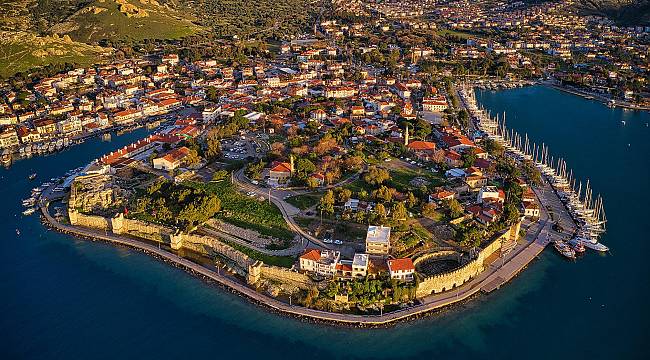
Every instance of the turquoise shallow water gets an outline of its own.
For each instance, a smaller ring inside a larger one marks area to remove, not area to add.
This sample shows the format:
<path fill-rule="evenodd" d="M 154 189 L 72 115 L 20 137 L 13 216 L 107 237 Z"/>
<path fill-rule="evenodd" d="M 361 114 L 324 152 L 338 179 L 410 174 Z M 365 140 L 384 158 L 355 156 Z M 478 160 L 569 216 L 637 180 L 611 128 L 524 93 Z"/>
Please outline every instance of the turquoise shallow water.
<path fill-rule="evenodd" d="M 602 240 L 613 249 L 611 256 L 589 254 L 575 264 L 564 261 L 549 249 L 509 285 L 495 293 L 417 321 L 385 329 L 350 329 L 311 324 L 267 312 L 241 299 L 138 252 L 101 243 L 79 240 L 43 229 L 36 217 L 22 218 L 20 202 L 34 185 L 25 178 L 35 168 L 41 179 L 57 175 L 145 135 L 144 129 L 114 139 L 110 144 L 95 138 L 73 149 L 47 157 L 16 162 L 9 170 L 0 170 L 0 195 L 4 202 L 0 210 L 0 272 L 0 314 L 0 359 L 135 358 L 173 359 L 195 357 L 226 358 L 230 357 L 280 359 L 293 358 L 402 359 L 430 357 L 490 358 L 648 358 L 650 312 L 645 302 L 650 294 L 650 267 L 645 259 L 649 250 L 646 215 L 648 175 L 648 114 L 612 110 L 597 103 L 541 87 L 478 94 L 482 104 L 495 111 L 507 110 L 509 125 L 549 144 L 553 153 L 562 154 L 580 177 L 590 177 L 595 189 L 604 195 L 610 230 Z"/>

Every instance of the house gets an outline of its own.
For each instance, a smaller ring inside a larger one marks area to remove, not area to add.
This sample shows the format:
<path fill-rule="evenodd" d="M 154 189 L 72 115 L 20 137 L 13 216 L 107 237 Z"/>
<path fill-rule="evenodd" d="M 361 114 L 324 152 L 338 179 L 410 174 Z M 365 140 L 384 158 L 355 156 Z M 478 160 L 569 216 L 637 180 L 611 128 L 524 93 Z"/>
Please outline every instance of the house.
<path fill-rule="evenodd" d="M 320 109 L 316 109 L 310 113 L 310 119 L 314 120 L 315 121 L 321 122 L 327 119 L 327 114 L 324 110 Z"/>
<path fill-rule="evenodd" d="M 493 202 L 504 203 L 505 199 L 505 194 L 503 190 L 499 189 L 495 186 L 483 186 L 479 191 L 477 198 L 477 203 L 484 203 Z"/>
<path fill-rule="evenodd" d="M 423 111 L 432 112 L 441 112 L 445 110 L 448 106 L 446 101 L 443 97 L 442 99 L 438 98 L 425 98 L 422 103 Z"/>
<path fill-rule="evenodd" d="M 359 200 L 357 199 L 349 198 L 344 205 L 344 209 L 346 210 L 350 210 L 355 211 L 358 209 L 359 205 Z"/>
<path fill-rule="evenodd" d="M 340 252 L 332 250 L 322 250 L 313 249 L 309 250 L 306 250 L 304 254 L 300 256 L 299 261 L 300 270 L 302 271 L 315 273 L 320 275 L 333 276 L 337 273 L 337 266 L 340 260 Z"/>
<path fill-rule="evenodd" d="M 269 172 L 269 178 L 268 183 L 272 186 L 278 186 L 287 183 L 291 177 L 293 170 L 293 160 L 289 163 L 285 162 L 281 162 L 275 161 L 271 165 Z"/>
<path fill-rule="evenodd" d="M 421 160 L 429 160 L 434 153 L 436 148 L 435 143 L 426 141 L 411 141 L 407 146 L 410 151 L 413 152 L 416 157 Z"/>
<path fill-rule="evenodd" d="M 429 194 L 428 198 L 429 202 L 438 202 L 447 201 L 451 200 L 455 198 L 455 193 L 451 191 L 442 189 L 438 191 L 431 194 Z"/>
<path fill-rule="evenodd" d="M 169 152 L 163 156 L 153 159 L 153 167 L 156 169 L 170 171 L 168 170 L 173 170 L 181 166 L 186 159 L 190 152 L 190 150 L 186 147 L 180 147 L 182 148 L 175 149 Z"/>
<path fill-rule="evenodd" d="M 41 137 L 51 134 L 55 133 L 57 129 L 56 124 L 56 122 L 52 119 L 39 119 L 41 120 L 37 120 L 33 121 L 33 124 L 38 133 L 42 136 Z"/>
<path fill-rule="evenodd" d="M 16 131 L 13 126 L 6 126 L 0 130 L 0 148 L 7 148 L 19 145 L 19 139 L 17 135 Z"/>
<path fill-rule="evenodd" d="M 365 277 L 368 273 L 369 256 L 366 254 L 362 254 L 357 253 L 354 256 L 352 263 L 352 277 Z"/>
<path fill-rule="evenodd" d="M 535 219 L 539 218 L 540 214 L 540 209 L 538 205 L 534 202 L 527 202 L 523 203 L 524 216 L 526 217 Z"/>
<path fill-rule="evenodd" d="M 368 227 L 366 239 L 366 253 L 372 255 L 388 255 L 390 248 L 390 238 L 391 228 L 383 226 L 373 226 Z"/>
<path fill-rule="evenodd" d="M 414 278 L 415 268 L 413 263 L 410 258 L 400 258 L 396 259 L 392 259 L 387 261 L 388 268 L 391 279 L 395 279 L 405 281 L 412 281 Z"/>

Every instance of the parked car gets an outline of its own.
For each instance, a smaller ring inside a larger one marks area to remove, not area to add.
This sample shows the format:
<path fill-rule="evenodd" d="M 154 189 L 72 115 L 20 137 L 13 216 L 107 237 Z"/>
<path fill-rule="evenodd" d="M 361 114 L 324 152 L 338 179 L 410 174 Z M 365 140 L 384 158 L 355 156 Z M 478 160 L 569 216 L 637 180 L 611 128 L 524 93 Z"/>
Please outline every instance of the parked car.
<path fill-rule="evenodd" d="M 344 242 L 338 239 L 333 242 L 338 245 L 342 245 L 343 243 Z"/>

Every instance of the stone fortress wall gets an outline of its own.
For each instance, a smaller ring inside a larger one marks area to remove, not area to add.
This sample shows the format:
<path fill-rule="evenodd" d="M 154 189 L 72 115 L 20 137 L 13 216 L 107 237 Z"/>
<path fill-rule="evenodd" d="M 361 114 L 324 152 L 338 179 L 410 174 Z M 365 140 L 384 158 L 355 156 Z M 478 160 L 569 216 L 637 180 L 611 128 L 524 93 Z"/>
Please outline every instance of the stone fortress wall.
<path fill-rule="evenodd" d="M 483 272 L 488 264 L 486 262 L 491 256 L 502 250 L 503 244 L 509 242 L 516 241 L 519 235 L 521 221 L 512 226 L 502 234 L 493 239 L 492 242 L 479 252 L 477 257 L 456 270 L 441 274 L 426 277 L 419 282 L 416 294 L 420 298 L 428 295 L 451 290 L 461 285 Z"/>
<path fill-rule="evenodd" d="M 171 242 L 170 237 L 175 231 L 172 229 L 164 226 L 137 220 L 125 218 L 123 214 L 121 213 L 111 219 L 113 233 L 118 234 L 124 234 L 142 238 L 149 240 L 168 244 Z"/>
<path fill-rule="evenodd" d="M 74 209 L 70 209 L 69 213 L 68 213 L 71 225 L 79 226 L 102 230 L 111 230 L 111 219 L 99 216 L 93 215 L 88 215 L 78 212 Z"/>
<path fill-rule="evenodd" d="M 308 289 L 314 285 L 313 281 L 306 275 L 290 269 L 265 264 L 261 261 L 257 261 L 240 251 L 214 237 L 180 233 L 164 226 L 126 218 L 121 213 L 111 219 L 94 215 L 86 215 L 70 209 L 68 214 L 72 225 L 104 230 L 120 235 L 128 235 L 162 243 L 169 244 L 173 250 L 185 249 L 208 256 L 218 256 L 224 259 L 232 265 L 232 269 L 241 275 L 247 277 L 249 284 L 256 284 L 259 280 L 264 279 L 282 283 L 287 283 L 302 289 Z"/>

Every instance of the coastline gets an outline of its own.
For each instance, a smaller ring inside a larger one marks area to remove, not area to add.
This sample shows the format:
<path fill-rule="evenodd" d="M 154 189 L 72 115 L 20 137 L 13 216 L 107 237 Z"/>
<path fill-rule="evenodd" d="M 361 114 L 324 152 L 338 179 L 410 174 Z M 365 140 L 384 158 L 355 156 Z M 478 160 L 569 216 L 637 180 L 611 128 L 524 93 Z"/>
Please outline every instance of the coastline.
<path fill-rule="evenodd" d="M 500 265 L 492 264 L 484 271 L 455 290 L 428 296 L 421 299 L 420 304 L 403 309 L 378 315 L 361 315 L 327 312 L 288 304 L 259 292 L 238 281 L 207 268 L 199 264 L 153 245 L 124 236 L 120 236 L 92 229 L 62 224 L 52 217 L 48 210 L 51 199 L 44 199 L 39 205 L 44 221 L 50 228 L 66 234 L 95 241 L 99 240 L 135 249 L 153 257 L 172 264 L 191 274 L 209 282 L 215 282 L 220 286 L 268 310 L 301 319 L 338 326 L 361 327 L 386 327 L 401 322 L 417 319 L 445 308 L 468 300 L 482 293 L 492 292 L 511 280 L 543 251 L 547 243 L 539 236 L 542 231 L 549 229 L 551 224 L 546 220 L 533 224 L 539 228 L 535 231 L 528 231 L 525 240 L 517 245 L 517 251 L 513 250 Z"/>
<path fill-rule="evenodd" d="M 540 82 L 542 85 L 573 95 L 581 97 L 588 100 L 594 100 L 601 103 L 606 106 L 611 107 L 619 107 L 623 109 L 641 111 L 650 111 L 650 107 L 646 107 L 635 105 L 625 102 L 610 99 L 600 95 L 589 93 L 573 88 L 566 86 L 559 85 L 546 82 Z M 611 106 L 609 105 L 611 100 L 613 101 Z"/>

